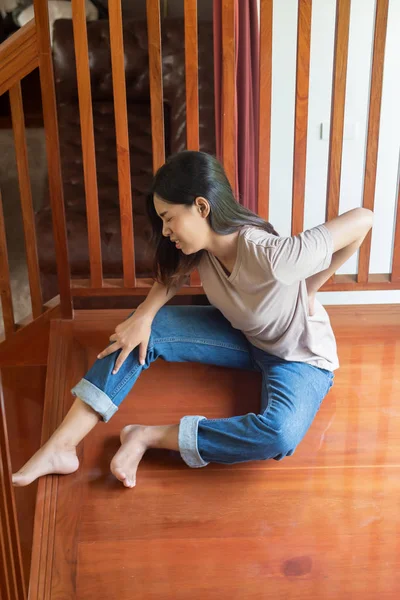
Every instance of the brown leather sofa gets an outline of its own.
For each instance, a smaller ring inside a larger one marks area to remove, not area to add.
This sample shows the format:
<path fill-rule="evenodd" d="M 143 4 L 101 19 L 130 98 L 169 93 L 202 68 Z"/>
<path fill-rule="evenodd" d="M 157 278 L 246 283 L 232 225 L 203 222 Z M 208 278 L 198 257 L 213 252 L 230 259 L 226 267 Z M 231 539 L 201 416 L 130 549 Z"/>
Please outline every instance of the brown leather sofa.
<path fill-rule="evenodd" d="M 54 25 L 53 52 L 60 134 L 60 145 L 71 274 L 72 278 L 89 278 L 88 244 L 83 167 L 72 24 L 70 20 L 59 20 Z M 117 169 L 110 52 L 109 23 L 105 19 L 87 23 L 92 93 L 97 172 L 104 277 L 122 277 L 122 260 L 120 230 Z M 138 276 L 151 276 L 151 262 L 149 248 L 149 227 L 145 211 L 145 198 L 152 179 L 152 151 L 147 38 L 146 21 L 126 21 L 124 25 L 125 63 L 130 144 L 133 213 L 135 232 L 136 267 Z M 162 58 L 164 93 L 166 155 L 184 150 L 186 146 L 186 122 L 184 24 L 182 20 L 167 19 L 162 22 Z M 199 97 L 200 149 L 215 154 L 215 141 L 212 22 L 199 22 Z M 40 267 L 45 301 L 57 294 L 56 266 L 49 204 L 47 199 L 36 217 Z"/>

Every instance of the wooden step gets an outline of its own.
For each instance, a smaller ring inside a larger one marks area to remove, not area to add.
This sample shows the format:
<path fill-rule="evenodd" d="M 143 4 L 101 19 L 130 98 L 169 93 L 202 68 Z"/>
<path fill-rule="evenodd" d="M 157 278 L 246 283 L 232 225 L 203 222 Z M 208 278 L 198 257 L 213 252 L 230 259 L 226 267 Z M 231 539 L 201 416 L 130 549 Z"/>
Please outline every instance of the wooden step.
<path fill-rule="evenodd" d="M 280 462 L 263 461 L 228 466 L 213 464 L 203 469 L 189 469 L 176 452 L 148 451 L 139 466 L 136 489 L 124 489 L 109 471 L 109 464 L 119 446 L 120 428 L 129 423 L 160 424 L 177 423 L 184 414 L 203 414 L 212 419 L 257 410 L 261 383 L 258 374 L 194 364 L 170 364 L 160 360 L 143 373 L 117 413 L 107 424 L 100 423 L 79 447 L 80 469 L 70 476 L 50 476 L 40 479 L 37 497 L 29 600 L 189 599 L 330 598 L 374 599 L 379 597 L 396 598 L 400 594 L 399 553 L 400 438 L 398 429 L 400 386 L 395 367 L 400 363 L 400 345 L 389 329 L 379 337 L 375 326 L 373 342 L 369 342 L 369 326 L 358 326 L 350 337 L 344 327 L 338 341 L 342 366 L 336 375 L 336 383 L 295 455 Z M 108 336 L 130 311 L 81 311 L 73 321 L 53 321 L 51 330 L 42 442 L 46 440 L 74 401 L 69 391 L 108 342 Z"/>

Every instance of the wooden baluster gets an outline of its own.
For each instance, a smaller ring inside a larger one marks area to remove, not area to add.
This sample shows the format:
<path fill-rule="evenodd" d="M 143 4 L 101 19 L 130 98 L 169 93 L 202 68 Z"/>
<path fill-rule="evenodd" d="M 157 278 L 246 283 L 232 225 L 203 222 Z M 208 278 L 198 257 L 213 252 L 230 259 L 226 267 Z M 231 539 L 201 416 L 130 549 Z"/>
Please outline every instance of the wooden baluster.
<path fill-rule="evenodd" d="M 391 282 L 399 284 L 400 282 L 400 186 L 399 184 L 398 191 L 397 206 L 396 221 L 393 252 L 392 265 Z"/>
<path fill-rule="evenodd" d="M 198 39 L 197 0 L 185 0 L 184 7 L 185 33 L 185 56 L 186 102 L 186 120 L 187 146 L 188 150 L 199 151 L 199 105 L 198 82 Z M 197 269 L 191 273 L 190 280 L 190 285 L 195 286 L 202 285 Z"/>
<path fill-rule="evenodd" d="M 91 283 L 92 287 L 102 287 L 102 261 L 98 194 L 93 117 L 87 34 L 85 6 L 84 0 L 72 0 L 72 12 L 78 91 L 81 133 L 83 166 L 84 173 L 87 214 L 87 218 Z"/>
<path fill-rule="evenodd" d="M 333 79 L 331 110 L 330 143 L 328 165 L 326 220 L 330 220 L 338 216 L 339 212 L 340 187 L 343 141 L 346 86 L 349 35 L 350 13 L 350 8 L 351 0 L 337 0 L 336 13 L 336 24 Z M 328 283 L 334 283 L 335 277 L 331 276 Z"/>
<path fill-rule="evenodd" d="M 160 3 L 160 0 L 147 0 L 147 16 L 148 38 L 149 64 L 150 91 L 151 113 L 152 139 L 153 167 L 153 171 L 156 172 L 160 166 L 164 165 L 165 159 L 164 118 L 162 68 L 161 45 Z"/>
<path fill-rule="evenodd" d="M 39 60 L 44 126 L 46 134 L 46 147 L 49 183 L 49 190 L 52 213 L 54 239 L 61 308 L 63 318 L 72 318 L 72 306 L 66 226 L 63 196 L 63 189 L 61 172 L 57 116 L 55 94 L 54 78 L 49 33 L 48 7 L 46 2 L 39 0 L 34 0 L 35 18 Z"/>
<path fill-rule="evenodd" d="M 121 235 L 124 283 L 124 287 L 133 287 L 135 283 L 135 264 L 133 220 L 131 186 L 130 155 L 127 110 L 123 34 L 121 0 L 110 0 L 108 5 L 113 86 L 117 154 L 120 213 L 121 223 Z"/>
<path fill-rule="evenodd" d="M 296 235 L 303 231 L 304 223 L 304 210 L 307 142 L 308 108 L 309 80 L 310 56 L 311 28 L 312 0 L 299 0 L 298 7 L 297 65 L 296 82 L 295 130 L 294 149 L 293 182 L 292 215 L 292 235 Z"/>
<path fill-rule="evenodd" d="M 198 82 L 198 43 L 197 0 L 185 0 L 184 6 L 185 16 L 185 64 L 186 86 L 186 113 L 187 149 L 199 151 L 199 105 Z"/>
<path fill-rule="evenodd" d="M 236 112 L 235 106 L 236 104 L 235 75 L 235 0 L 223 0 L 222 5 L 222 111 L 222 160 L 224 168 L 234 193 L 236 192 Z"/>
<path fill-rule="evenodd" d="M 258 181 L 258 214 L 265 220 L 269 221 L 269 201 L 270 179 L 270 154 L 271 132 L 272 68 L 272 41 L 273 19 L 273 0 L 261 0 L 260 13 L 260 55 L 259 74 L 260 82 L 259 105 L 259 124 Z"/>
<path fill-rule="evenodd" d="M 14 317 L 12 298 L 8 257 L 6 235 L 4 219 L 3 207 L 1 191 L 0 192 L 0 291 L 3 314 L 4 328 L 6 338 L 10 337 L 16 329 Z"/>
<path fill-rule="evenodd" d="M 34 319 L 38 317 L 43 311 L 43 306 L 38 258 L 34 214 L 30 181 L 25 131 L 24 114 L 20 81 L 10 89 L 10 100 L 15 143 L 15 149 L 20 191 L 21 206 L 25 240 L 26 255 L 30 288 L 32 309 L 32 314 Z"/>
<path fill-rule="evenodd" d="M 376 11 L 374 41 L 370 90 L 368 131 L 365 169 L 363 203 L 363 207 L 373 210 L 374 206 L 376 179 L 380 121 L 384 60 L 386 39 L 388 8 L 388 0 L 377 0 L 376 7 Z M 357 281 L 359 283 L 367 283 L 369 276 L 369 270 L 371 243 L 372 232 L 369 232 L 360 248 Z"/>
<path fill-rule="evenodd" d="M 19 533 L 15 499 L 11 476 L 12 471 L 11 464 L 2 384 L 0 379 L 0 596 L 2 600 L 26 600 L 26 593 Z"/>

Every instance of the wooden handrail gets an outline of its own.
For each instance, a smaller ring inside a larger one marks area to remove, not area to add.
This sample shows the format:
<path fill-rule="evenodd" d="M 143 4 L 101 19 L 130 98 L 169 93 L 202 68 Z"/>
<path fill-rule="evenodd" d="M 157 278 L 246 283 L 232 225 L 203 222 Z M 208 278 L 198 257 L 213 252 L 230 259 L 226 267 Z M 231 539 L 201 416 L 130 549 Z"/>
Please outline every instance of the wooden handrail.
<path fill-rule="evenodd" d="M 30 21 L 0 45 L 0 63 L 1 67 L 0 74 L 0 95 L 7 91 L 16 83 L 36 68 L 38 64 L 37 39 L 35 21 Z"/>

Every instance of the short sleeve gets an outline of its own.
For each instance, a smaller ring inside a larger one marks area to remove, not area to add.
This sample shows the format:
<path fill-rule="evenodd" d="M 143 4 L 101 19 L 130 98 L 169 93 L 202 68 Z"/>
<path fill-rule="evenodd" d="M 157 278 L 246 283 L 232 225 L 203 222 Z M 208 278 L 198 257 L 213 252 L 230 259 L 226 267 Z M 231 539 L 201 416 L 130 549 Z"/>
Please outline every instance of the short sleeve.
<path fill-rule="evenodd" d="M 333 246 L 332 238 L 329 231 L 324 225 L 320 225 L 304 232 L 296 236 L 276 238 L 274 246 L 270 251 L 269 255 L 272 273 L 275 278 L 282 283 L 289 285 L 297 281 L 303 280 L 328 268 L 332 260 Z"/>

